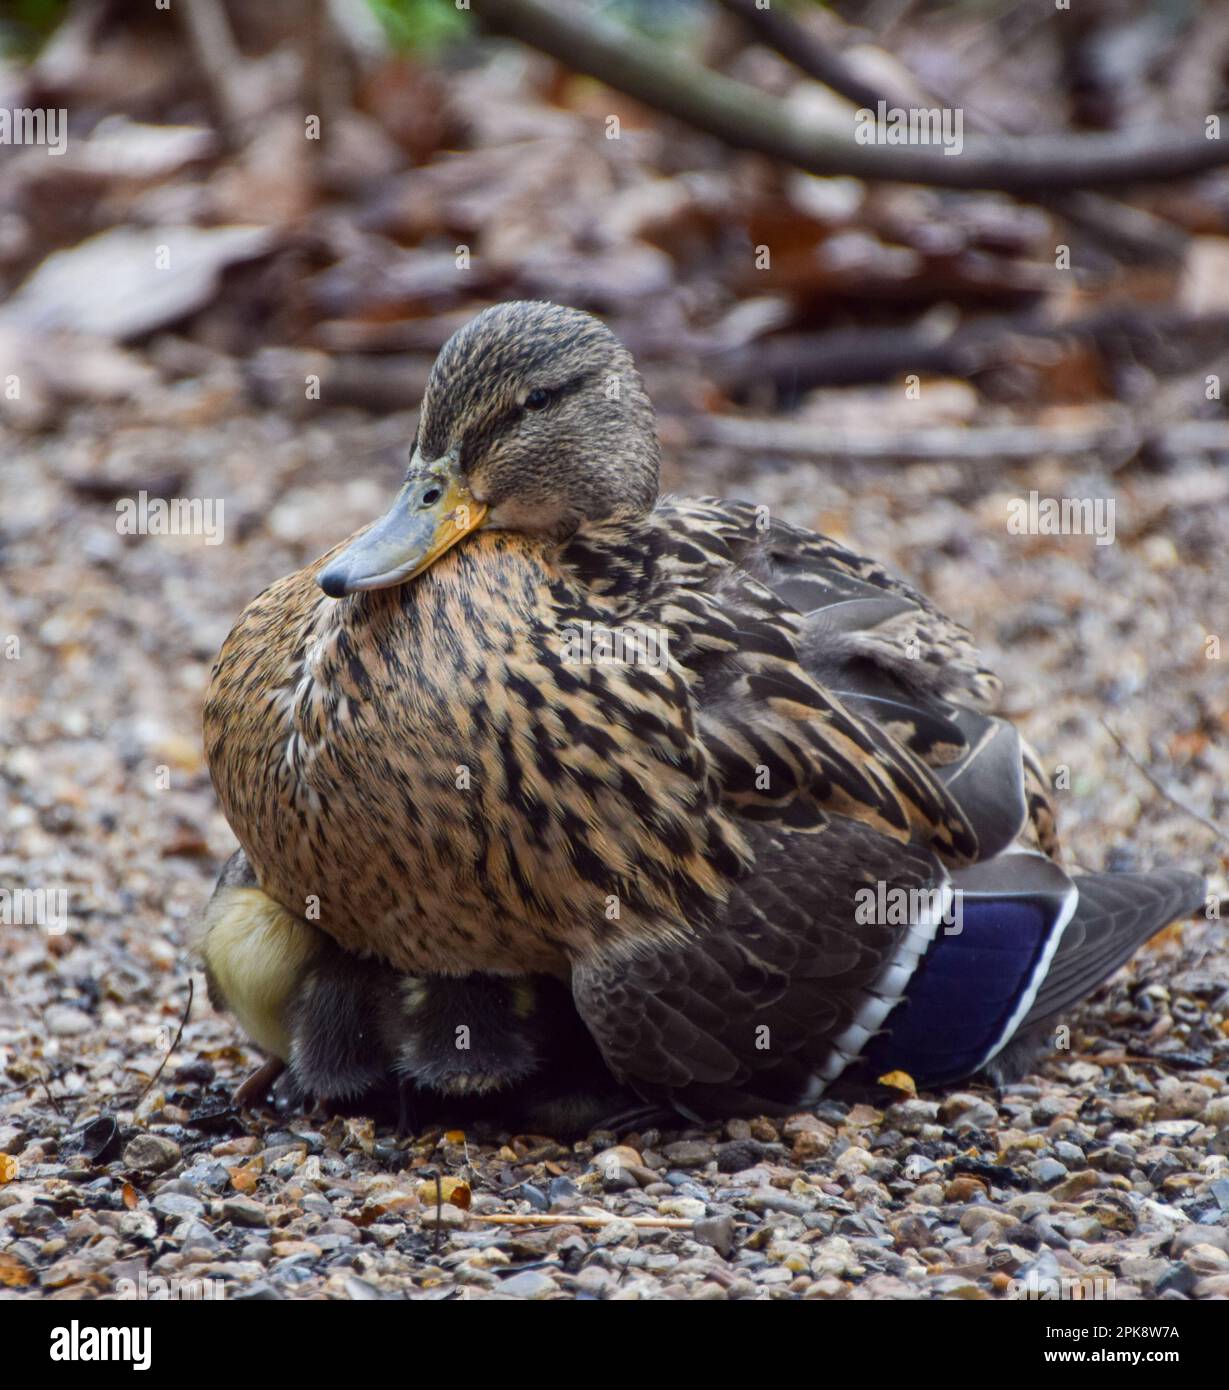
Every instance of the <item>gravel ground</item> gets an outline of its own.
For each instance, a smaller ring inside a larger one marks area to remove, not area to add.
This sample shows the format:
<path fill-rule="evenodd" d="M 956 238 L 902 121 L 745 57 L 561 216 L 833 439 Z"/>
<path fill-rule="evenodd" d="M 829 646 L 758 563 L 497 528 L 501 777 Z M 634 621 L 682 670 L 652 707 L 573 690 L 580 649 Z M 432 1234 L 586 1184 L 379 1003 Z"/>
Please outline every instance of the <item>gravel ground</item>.
<path fill-rule="evenodd" d="M 430 1133 L 402 1145 L 367 1119 L 234 1114 L 226 1096 L 256 1058 L 230 1020 L 211 1012 L 187 949 L 188 929 L 233 841 L 213 799 L 199 744 L 200 707 L 212 657 L 243 603 L 371 516 L 390 493 L 413 421 L 331 413 L 297 423 L 249 410 L 233 368 L 223 365 L 136 407 L 72 412 L 51 436 L 3 439 L 0 768 L 10 804 L 0 855 L 0 884 L 69 890 L 66 931 L 19 925 L 0 930 L 0 1296 L 64 1298 L 171 1295 L 272 1298 L 1003 1298 L 1066 1277 L 1108 1297 L 1229 1298 L 1229 941 L 1219 920 L 1172 927 L 1072 1019 L 1071 1049 L 1013 1088 L 823 1104 L 815 1114 L 666 1133 L 596 1134 L 572 1146 L 532 1135 Z M 1179 862 L 1202 869 L 1225 892 L 1226 841 L 1161 795 L 1115 744 L 1107 723 L 1176 799 L 1229 826 L 1229 666 L 1224 539 L 1229 532 L 1229 472 L 1195 460 L 1107 475 L 1091 463 L 831 468 L 764 460 L 692 450 L 672 431 L 668 487 L 746 496 L 886 559 L 972 628 L 1007 685 L 1006 705 L 1052 769 L 1070 772 L 1058 801 L 1070 859 L 1088 869 Z M 1034 488 L 1049 496 L 1114 496 L 1117 542 L 1008 534 L 1007 503 Z M 116 534 L 115 501 L 145 488 L 151 496 L 225 498 L 226 541 Z M 175 1040 L 193 979 L 191 1016 Z"/>

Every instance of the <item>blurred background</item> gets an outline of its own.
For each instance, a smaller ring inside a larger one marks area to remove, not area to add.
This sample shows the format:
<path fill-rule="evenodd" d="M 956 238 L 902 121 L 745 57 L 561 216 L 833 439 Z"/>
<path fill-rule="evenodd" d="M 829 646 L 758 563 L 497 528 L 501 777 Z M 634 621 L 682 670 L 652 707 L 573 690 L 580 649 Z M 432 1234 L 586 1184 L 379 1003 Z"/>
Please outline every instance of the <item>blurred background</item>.
<path fill-rule="evenodd" d="M 446 336 L 487 303 L 547 298 L 602 314 L 635 353 L 658 406 L 668 489 L 747 497 L 889 562 L 970 627 L 1007 684 L 1006 706 L 1060 780 L 1060 824 L 1075 864 L 1095 868 L 1181 860 L 1223 883 L 1229 814 L 1229 427 L 1220 385 L 1229 361 L 1229 136 L 1215 117 L 1229 96 L 1229 5 L 1123 0 L 819 3 L 742 0 L 473 0 L 463 9 L 447 0 L 176 0 L 168 10 L 133 0 L 10 0 L 0 13 L 0 357 L 0 773 L 5 797 L 0 882 L 70 889 L 69 930 L 0 932 L 0 1061 L 22 1107 L 138 1094 L 163 1059 L 188 994 L 186 931 L 234 841 L 214 802 L 199 743 L 200 705 L 213 656 L 246 601 L 381 511 L 403 469 L 426 372 Z M 1184 979 L 1193 999 L 1223 995 L 1223 927 L 1210 923 L 1166 936 L 1138 968 L 1138 987 Z M 1009 531 L 1012 501 L 1039 496 L 1115 501 L 1115 542 Z M 140 497 L 224 503 L 223 535 L 121 534 L 116 506 Z M 960 112 L 963 149 L 856 140 L 858 110 Z M 210 1014 L 199 995 L 167 1077 L 185 1060 L 235 1077 L 246 1060 L 234 1027 Z M 14 112 L 64 113 L 63 146 L 22 144 Z M 1210 1061 L 1220 1026 L 1196 1009 L 1171 1040 Z"/>

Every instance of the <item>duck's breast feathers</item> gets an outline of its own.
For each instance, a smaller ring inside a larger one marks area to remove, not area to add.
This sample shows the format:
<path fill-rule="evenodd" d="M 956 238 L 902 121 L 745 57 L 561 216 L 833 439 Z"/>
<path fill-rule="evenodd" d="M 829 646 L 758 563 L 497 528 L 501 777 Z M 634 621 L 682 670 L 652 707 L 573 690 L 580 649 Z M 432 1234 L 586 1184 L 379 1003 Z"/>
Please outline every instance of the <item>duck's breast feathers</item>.
<path fill-rule="evenodd" d="M 272 589 L 245 613 L 222 653 L 206 711 L 206 741 L 218 795 L 267 892 L 298 910 L 309 894 L 318 899 L 322 925 L 344 945 L 373 950 L 407 968 L 561 969 L 569 954 L 615 940 L 679 935 L 723 901 L 727 883 L 747 862 L 738 832 L 720 808 L 711 760 L 698 731 L 687 675 L 660 652 L 645 662 L 609 659 L 600 648 L 614 609 L 558 563 L 553 551 L 504 532 L 468 540 L 406 586 L 319 602 L 310 570 Z M 632 616 L 619 624 L 648 637 L 648 625 Z"/>

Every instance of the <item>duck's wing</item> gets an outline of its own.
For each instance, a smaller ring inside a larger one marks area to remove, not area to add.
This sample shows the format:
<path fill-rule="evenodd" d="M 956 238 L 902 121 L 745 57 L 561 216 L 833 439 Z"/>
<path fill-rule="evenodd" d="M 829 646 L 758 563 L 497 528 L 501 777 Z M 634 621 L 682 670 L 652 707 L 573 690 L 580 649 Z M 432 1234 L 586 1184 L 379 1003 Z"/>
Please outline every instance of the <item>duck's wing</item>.
<path fill-rule="evenodd" d="M 855 718 L 916 758 L 961 810 L 977 837 L 979 859 L 996 854 L 1025 834 L 1054 857 L 1058 849 L 1045 775 L 1013 726 L 988 712 L 1000 694 L 1000 682 L 984 665 L 967 631 L 937 610 L 926 597 L 876 563 L 828 539 L 776 521 L 765 522 L 750 504 L 708 501 L 667 504 L 671 527 L 692 548 L 700 535 L 723 554 L 715 562 L 707 587 L 738 626 L 742 610 L 756 603 L 755 586 L 765 586 L 793 617 L 787 621 L 795 661 L 807 676 Z M 721 722 L 738 722 L 737 700 L 745 693 L 737 687 L 720 692 L 701 686 L 701 707 L 716 740 L 721 740 Z M 722 567 L 727 554 L 734 572 Z"/>
<path fill-rule="evenodd" d="M 997 701 L 1002 690 L 998 678 L 985 667 L 968 631 L 940 611 L 928 597 L 870 557 L 862 556 L 829 537 L 793 526 L 767 514 L 767 509 L 751 503 L 719 499 L 666 499 L 660 503 L 655 516 L 673 535 L 672 576 L 690 584 L 706 565 L 713 573 L 729 563 L 766 584 L 796 614 L 810 614 L 849 600 L 887 598 L 904 601 L 880 613 L 880 619 L 907 611 L 908 621 L 898 619 L 872 635 L 889 667 L 908 659 L 911 666 L 898 668 L 904 683 L 919 690 L 927 689 L 957 703 L 988 711 Z M 870 635 L 875 624 L 859 624 Z"/>
<path fill-rule="evenodd" d="M 642 1093 L 695 1116 L 811 1104 L 834 1083 L 868 1085 L 887 1072 L 905 1071 L 922 1087 L 944 1086 L 987 1068 L 996 1076 L 1019 1074 L 1019 1041 L 1054 1021 L 1117 968 L 1154 932 L 1201 904 L 1203 882 L 1176 869 L 1147 874 L 1070 876 L 1038 853 L 1012 853 L 949 875 L 934 857 L 908 853 L 857 825 L 836 821 L 823 836 L 760 839 L 761 871 L 734 891 L 726 917 L 691 942 L 629 961 L 585 965 L 573 974 L 574 995 L 616 1075 L 630 1078 Z"/>
<path fill-rule="evenodd" d="M 949 864 L 969 863 L 982 855 L 977 835 L 958 799 L 925 760 L 941 746 L 937 760 L 949 761 L 965 749 L 964 736 L 944 709 L 916 713 L 926 727 L 911 742 L 896 737 L 881 717 L 892 708 L 905 715 L 905 703 L 869 690 L 862 710 L 856 710 L 825 683 L 809 652 L 808 618 L 760 576 L 762 540 L 752 511 L 715 503 L 678 503 L 659 506 L 637 558 L 648 578 L 637 585 L 623 616 L 667 634 L 671 667 L 685 675 L 688 708 L 682 715 L 711 768 L 719 802 L 725 813 L 758 824 L 809 832 L 822 831 L 833 814 L 855 818 L 901 843 L 924 843 Z M 610 593 L 618 584 L 609 552 L 601 557 Z M 575 547 L 569 555 L 583 570 L 584 558 Z"/>
<path fill-rule="evenodd" d="M 835 1081 L 900 1068 L 927 1085 L 954 1080 L 986 1067 L 1042 1009 L 1064 1008 L 1123 961 L 1142 940 L 1199 900 L 1199 882 L 1188 874 L 1128 884 L 1097 876 L 1073 880 L 1045 854 L 1014 852 L 1026 831 L 1049 848 L 1053 826 L 1042 774 L 1013 727 L 985 712 L 996 690 L 966 634 L 913 590 L 835 544 L 770 522 L 760 531 L 752 508 L 704 502 L 669 504 L 658 515 L 666 536 L 648 569 L 660 587 L 641 610 L 672 632 L 672 656 L 688 674 L 699 736 L 718 775 L 720 803 L 748 837 L 754 867 L 733 885 L 725 910 L 668 946 L 587 959 L 573 967 L 574 997 L 614 1071 L 650 1095 L 699 1114 L 772 1103 L 802 1104 Z M 906 810 L 904 824 L 885 812 L 885 784 Z M 956 854 L 940 827 L 959 826 L 966 854 Z M 870 915 L 860 910 L 869 888 L 876 896 Z M 1122 894 L 1133 895 L 1134 913 L 1120 911 Z"/>
<path fill-rule="evenodd" d="M 888 996 L 879 985 L 895 960 L 915 962 L 939 918 L 914 932 L 906 921 L 875 921 L 879 884 L 890 898 L 919 895 L 942 911 L 947 874 L 935 856 L 915 846 L 903 846 L 860 822 L 835 816 L 822 835 L 785 835 L 757 827 L 750 832 L 760 868 L 752 878 L 734 888 L 722 920 L 688 940 L 628 958 L 586 961 L 573 967 L 573 992 L 579 1009 L 616 1076 L 630 1081 L 648 1099 L 665 1101 L 692 1115 L 754 1111 L 814 1100 L 859 1052 L 886 1014 Z"/>

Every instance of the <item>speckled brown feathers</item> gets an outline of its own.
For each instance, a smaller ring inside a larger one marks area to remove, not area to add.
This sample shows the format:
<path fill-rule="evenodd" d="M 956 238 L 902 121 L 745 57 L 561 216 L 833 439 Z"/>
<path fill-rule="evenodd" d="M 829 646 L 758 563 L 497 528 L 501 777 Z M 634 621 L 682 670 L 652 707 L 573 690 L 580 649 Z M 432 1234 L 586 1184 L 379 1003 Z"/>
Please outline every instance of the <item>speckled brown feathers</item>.
<path fill-rule="evenodd" d="M 220 652 L 205 711 L 206 752 L 218 795 L 263 891 L 293 918 L 315 924 L 346 951 L 416 974 L 536 973 L 571 982 L 581 1014 L 614 1069 L 650 1092 L 734 1085 L 753 1095 L 772 1091 L 753 1028 L 776 1030 L 772 1068 L 810 1068 L 902 940 L 896 928 L 851 933 L 847 898 L 870 879 L 924 885 L 1010 846 L 1027 826 L 1051 850 L 1054 828 L 1042 778 L 1011 728 L 986 713 L 998 690 L 964 631 L 877 564 L 742 502 L 657 500 L 657 447 L 650 406 L 628 354 L 596 319 L 548 305 L 506 305 L 482 315 L 448 342 L 431 374 L 412 468 L 442 457 L 487 511 L 484 524 L 407 581 L 326 598 L 315 582 L 329 557 L 272 586 L 246 610 Z M 711 1036 L 703 1022 L 714 1007 L 737 1020 L 737 1035 Z M 611 639 L 625 644 L 622 657 L 599 654 Z"/>
<path fill-rule="evenodd" d="M 295 912 L 319 905 L 319 923 L 345 947 L 381 955 L 403 969 L 461 973 L 471 969 L 568 971 L 570 958 L 609 943 L 678 932 L 720 898 L 742 852 L 737 831 L 722 813 L 680 671 L 639 672 L 563 661 L 558 631 L 571 587 L 564 572 L 531 542 L 493 532 L 449 555 L 413 585 L 331 603 L 314 599 L 310 573 L 288 581 L 251 608 L 222 651 L 206 716 L 206 743 L 218 793 L 266 891 Z M 293 630 L 275 619 L 287 607 L 311 616 Z"/>
<path fill-rule="evenodd" d="M 779 526 L 758 534 L 753 511 L 725 504 L 665 502 L 647 521 L 594 529 L 561 549 L 503 533 L 480 534 L 409 585 L 332 602 L 319 595 L 307 570 L 267 590 L 244 615 L 220 655 L 206 714 L 206 746 L 219 796 L 265 890 L 295 914 L 318 910 L 320 925 L 347 949 L 372 952 L 409 971 L 551 970 L 566 976 L 572 962 L 589 954 L 683 934 L 712 917 L 750 862 L 742 820 L 815 831 L 833 814 L 853 815 L 901 843 L 920 840 L 953 864 L 977 857 L 977 838 L 957 803 L 914 753 L 824 691 L 799 663 L 801 617 L 752 574 L 765 548 L 785 555 L 797 534 Z M 587 625 L 663 631 L 669 660 L 661 666 L 565 661 L 564 638 Z M 833 546 L 833 563 L 854 561 Z"/>

